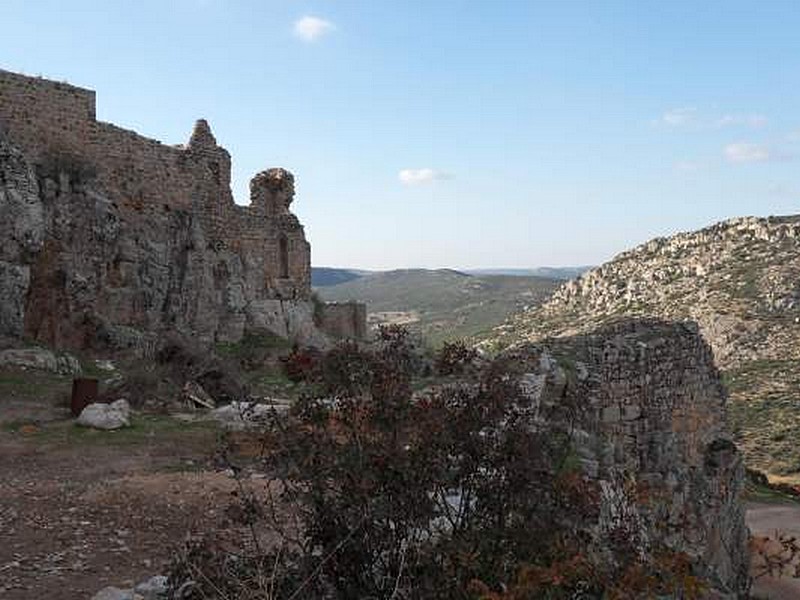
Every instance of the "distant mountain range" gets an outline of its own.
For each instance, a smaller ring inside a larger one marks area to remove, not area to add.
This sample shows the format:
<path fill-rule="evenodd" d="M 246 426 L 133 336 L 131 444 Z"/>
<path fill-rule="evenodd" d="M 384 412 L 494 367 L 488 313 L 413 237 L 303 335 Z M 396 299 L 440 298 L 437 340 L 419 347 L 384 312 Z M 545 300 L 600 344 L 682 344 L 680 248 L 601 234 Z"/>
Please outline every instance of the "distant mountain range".
<path fill-rule="evenodd" d="M 570 266 L 566 267 L 509 268 L 476 269 L 458 270 L 454 272 L 472 275 L 501 275 L 527 277 L 540 277 L 559 280 L 568 280 L 573 279 L 592 268 L 591 266 Z M 347 282 L 367 275 L 380 273 L 382 271 L 371 271 L 355 269 L 324 267 L 312 267 L 312 287 L 325 287 Z"/>
<path fill-rule="evenodd" d="M 568 267 L 555 267 L 519 268 L 476 269 L 466 270 L 465 273 L 476 275 L 498 275 L 521 276 L 531 276 L 562 280 L 569 280 L 575 278 L 594 267 L 590 266 L 570 266 Z"/>
<path fill-rule="evenodd" d="M 369 272 L 353 269 L 320 267 L 312 267 L 311 279 L 312 287 L 322 287 L 335 285 L 347 282 L 361 277 Z"/>
<path fill-rule="evenodd" d="M 433 270 L 412 269 L 367 273 L 342 269 L 326 269 L 316 280 L 326 282 L 334 278 L 345 279 L 341 283 L 316 286 L 317 293 L 326 301 L 345 301 L 354 300 L 366 303 L 371 323 L 402 323 L 421 334 L 427 343 L 437 345 L 446 340 L 468 337 L 484 332 L 501 323 L 512 313 L 542 303 L 563 281 L 551 278 L 511 275 L 475 275 L 448 269 Z"/>

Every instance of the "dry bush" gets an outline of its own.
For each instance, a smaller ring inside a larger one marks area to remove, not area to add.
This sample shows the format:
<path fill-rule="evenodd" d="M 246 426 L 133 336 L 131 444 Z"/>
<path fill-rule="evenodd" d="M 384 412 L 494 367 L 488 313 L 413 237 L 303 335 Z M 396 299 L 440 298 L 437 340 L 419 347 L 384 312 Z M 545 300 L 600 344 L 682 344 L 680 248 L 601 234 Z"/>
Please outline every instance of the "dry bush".
<path fill-rule="evenodd" d="M 618 548 L 597 548 L 596 524 L 599 516 L 599 489 L 574 466 L 569 430 L 581 403 L 567 397 L 539 422 L 533 419 L 532 399 L 523 394 L 514 371 L 501 361 L 490 362 L 461 383 L 413 395 L 411 381 L 415 361 L 402 330 L 385 330 L 377 348 L 368 351 L 344 344 L 321 358 L 316 372 L 322 393 L 299 400 L 288 416 L 275 417 L 264 432 L 266 453 L 262 467 L 271 477 L 267 499 L 243 485 L 230 513 L 245 535 L 238 547 L 211 540 L 196 542 L 175 559 L 169 584 L 192 600 L 209 598 L 454 599 L 614 598 L 662 595 L 696 599 L 702 586 L 686 556 L 657 546 L 645 557 Z"/>

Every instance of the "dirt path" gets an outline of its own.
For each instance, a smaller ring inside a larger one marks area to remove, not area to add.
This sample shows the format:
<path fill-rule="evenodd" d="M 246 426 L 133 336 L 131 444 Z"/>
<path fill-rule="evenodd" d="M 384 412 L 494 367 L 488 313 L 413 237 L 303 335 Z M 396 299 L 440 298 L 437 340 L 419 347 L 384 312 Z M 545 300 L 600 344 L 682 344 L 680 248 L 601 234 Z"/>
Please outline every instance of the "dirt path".
<path fill-rule="evenodd" d="M 85 600 L 105 585 L 128 585 L 163 571 L 170 554 L 188 530 L 213 530 L 236 482 L 213 466 L 209 452 L 214 448 L 215 432 L 209 428 L 181 427 L 152 420 L 137 425 L 129 432 L 78 431 L 70 422 L 56 422 L 37 427 L 0 428 L 0 597 L 6 600 Z"/>
<path fill-rule="evenodd" d="M 747 504 L 746 520 L 753 536 L 774 537 L 776 530 L 800 538 L 800 504 L 792 503 L 754 503 Z M 800 579 L 786 578 L 762 578 L 756 581 L 753 588 L 753 597 L 765 600 L 797 600 L 800 596 Z"/>

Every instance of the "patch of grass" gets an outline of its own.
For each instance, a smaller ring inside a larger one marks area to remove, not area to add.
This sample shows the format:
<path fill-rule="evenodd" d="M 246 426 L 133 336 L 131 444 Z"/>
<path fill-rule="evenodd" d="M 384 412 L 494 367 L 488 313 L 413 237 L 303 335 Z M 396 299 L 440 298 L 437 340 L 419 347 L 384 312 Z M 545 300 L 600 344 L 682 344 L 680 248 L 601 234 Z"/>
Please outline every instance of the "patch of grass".
<path fill-rule="evenodd" d="M 735 371 L 727 371 L 722 374 L 723 382 L 731 393 L 748 390 L 759 385 L 764 382 L 774 378 L 778 378 L 785 381 L 791 378 L 800 377 L 800 373 L 793 377 L 794 372 L 800 370 L 800 361 L 794 360 L 782 360 L 762 359 L 751 361 Z"/>
<path fill-rule="evenodd" d="M 749 481 L 746 485 L 743 499 L 746 501 L 768 503 L 787 503 L 796 504 L 800 502 L 797 498 L 769 487 L 753 483 Z"/>
<path fill-rule="evenodd" d="M 69 392 L 72 378 L 42 371 L 28 370 L 0 370 L 0 402 L 5 397 L 11 396 L 24 399 L 51 398 L 59 394 Z"/>
<path fill-rule="evenodd" d="M 11 433 L 17 433 L 22 428 L 26 426 L 32 425 L 31 420 L 14 420 L 0 423 L 0 431 Z"/>
<path fill-rule="evenodd" d="M 261 369 L 248 373 L 248 383 L 251 393 L 257 396 L 273 397 L 291 399 L 297 399 L 310 389 L 309 384 L 303 383 L 298 383 L 291 381 L 281 369 Z"/>
<path fill-rule="evenodd" d="M 115 372 L 105 370 L 98 367 L 95 361 L 90 359 L 84 359 L 80 360 L 82 376 L 84 377 L 97 379 L 101 381 L 110 378 Z"/>
<path fill-rule="evenodd" d="M 291 342 L 285 338 L 279 336 L 269 332 L 262 332 L 260 333 L 248 333 L 238 342 L 220 342 L 215 345 L 215 351 L 221 356 L 240 359 L 245 358 L 255 351 L 274 350 L 287 350 L 291 348 Z"/>
<path fill-rule="evenodd" d="M 39 426 L 37 431 L 26 436 L 38 443 L 49 443 L 69 445 L 116 445 L 121 446 L 142 444 L 154 438 L 169 438 L 187 435 L 208 436 L 210 440 L 216 437 L 217 427 L 213 421 L 205 421 L 185 422 L 165 415 L 134 415 L 131 420 L 131 426 L 113 431 L 106 431 L 80 426 L 71 420 L 48 423 Z M 17 433 L 21 427 L 30 423 L 15 422 L 2 425 L 4 429 Z"/>

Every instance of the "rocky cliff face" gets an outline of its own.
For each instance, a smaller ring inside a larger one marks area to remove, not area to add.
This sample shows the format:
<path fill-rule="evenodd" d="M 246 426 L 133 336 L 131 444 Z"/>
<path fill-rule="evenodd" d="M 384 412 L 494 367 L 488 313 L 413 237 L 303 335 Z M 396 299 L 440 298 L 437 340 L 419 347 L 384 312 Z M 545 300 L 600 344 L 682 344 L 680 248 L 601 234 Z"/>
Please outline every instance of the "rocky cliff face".
<path fill-rule="evenodd" d="M 523 369 L 526 388 L 543 412 L 546 404 L 560 403 L 568 396 L 579 401 L 574 420 L 573 444 L 584 470 L 600 481 L 602 493 L 600 522 L 597 533 L 601 547 L 611 542 L 608 537 L 622 534 L 646 554 L 658 540 L 689 555 L 705 568 L 703 576 L 728 598 L 747 597 L 748 537 L 740 495 L 743 489 L 743 465 L 726 424 L 726 395 L 709 348 L 693 326 L 653 320 L 621 321 L 586 334 L 517 347 L 508 353 L 510 360 Z"/>
<path fill-rule="evenodd" d="M 96 119 L 96 93 L 72 85 L 0 71 L 0 301 L 0 335 L 27 336 L 50 346 L 76 348 L 100 342 L 147 351 L 160 332 L 177 331 L 205 342 L 239 340 L 246 329 L 264 329 L 305 343 L 323 341 L 312 320 L 310 249 L 300 222 L 289 209 L 294 197 L 294 176 L 283 168 L 262 171 L 251 180 L 249 206 L 236 205 L 230 187 L 231 157 L 219 144 L 205 119 L 198 120 L 186 145 L 168 145 Z"/>
<path fill-rule="evenodd" d="M 703 336 L 707 339 L 731 389 L 733 421 L 749 463 L 756 467 L 782 474 L 800 473 L 800 455 L 792 442 L 800 433 L 800 416 L 795 399 L 800 386 L 800 230 L 800 217 L 747 218 L 728 220 L 698 231 L 652 240 L 565 284 L 541 307 L 518 314 L 492 333 L 487 343 L 502 347 L 522 341 L 579 333 L 621 316 L 656 316 L 673 320 L 692 320 L 698 323 Z"/>
<path fill-rule="evenodd" d="M 148 353 L 162 331 L 178 331 L 207 342 L 239 339 L 246 328 L 262 329 L 310 342 L 319 335 L 313 323 L 311 302 L 291 289 L 281 290 L 278 286 L 294 283 L 276 273 L 271 286 L 262 260 L 250 253 L 245 239 L 239 244 L 223 244 L 213 232 L 202 206 L 182 208 L 163 204 L 134 212 L 93 188 L 92 175 L 71 164 L 35 165 L 7 141 L 0 142 L 0 332 L 7 336 L 26 336 L 55 348 L 81 348 L 101 344 Z M 264 222 L 265 239 L 280 239 L 281 231 L 303 231 L 287 207 L 293 190 L 287 187 L 286 171 L 275 170 L 262 173 L 258 182 L 268 191 L 275 186 L 286 198 L 282 214 Z"/>

